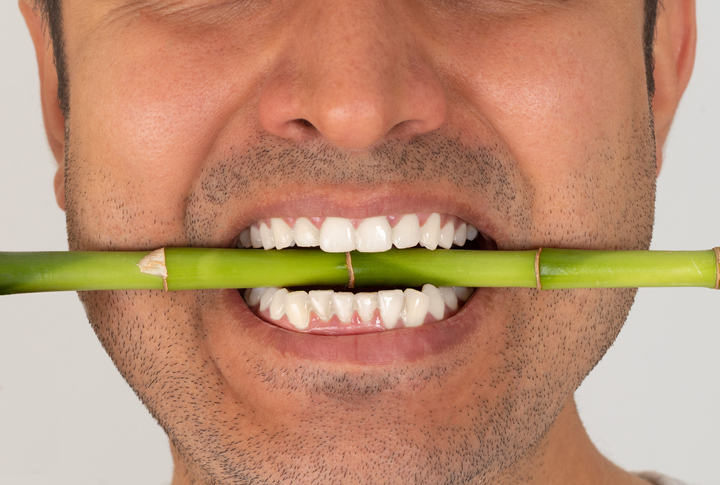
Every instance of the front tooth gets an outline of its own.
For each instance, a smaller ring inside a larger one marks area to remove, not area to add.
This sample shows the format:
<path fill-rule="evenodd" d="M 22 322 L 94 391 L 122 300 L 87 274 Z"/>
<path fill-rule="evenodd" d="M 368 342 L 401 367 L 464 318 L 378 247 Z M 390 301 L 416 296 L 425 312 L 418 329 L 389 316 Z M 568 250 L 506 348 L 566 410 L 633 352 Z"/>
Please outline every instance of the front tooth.
<path fill-rule="evenodd" d="M 392 329 L 396 326 L 403 309 L 403 291 L 398 289 L 399 290 L 382 290 L 377 293 L 379 310 L 383 326 L 387 329 Z"/>
<path fill-rule="evenodd" d="M 298 247 L 317 247 L 319 244 L 319 240 L 320 232 L 316 226 L 308 219 L 304 217 L 300 217 L 295 223 L 293 231 L 294 239 Z"/>
<path fill-rule="evenodd" d="M 273 218 L 271 221 L 271 227 L 273 235 L 274 244 L 277 249 L 282 249 L 290 246 L 293 242 L 293 233 L 292 229 L 283 219 L 277 218 Z"/>
<path fill-rule="evenodd" d="M 354 310 L 354 294 L 347 292 L 333 292 L 331 299 L 334 314 L 337 315 L 341 323 L 349 324 Z"/>
<path fill-rule="evenodd" d="M 252 247 L 257 249 L 263 247 L 262 240 L 260 234 L 260 228 L 254 225 L 250 227 L 250 234 Z"/>
<path fill-rule="evenodd" d="M 374 312 L 378 307 L 378 296 L 376 292 L 372 292 L 368 293 L 359 293 L 355 294 L 355 306 L 362 322 L 365 323 L 370 323 L 373 317 Z"/>
<path fill-rule="evenodd" d="M 429 307 L 429 297 L 419 291 L 409 288 L 404 291 L 404 298 L 403 313 L 404 323 L 406 327 L 416 327 L 423 324 Z"/>
<path fill-rule="evenodd" d="M 422 293 L 429 297 L 429 301 L 428 310 L 433 317 L 437 320 L 442 320 L 445 312 L 445 303 L 438 288 L 430 284 L 425 284 L 422 288 Z"/>
<path fill-rule="evenodd" d="M 478 234 L 478 230 L 473 226 L 472 225 L 468 225 L 466 239 L 471 241 L 475 239 L 476 238 Z"/>
<path fill-rule="evenodd" d="M 421 234 L 418 217 L 416 214 L 407 214 L 402 216 L 400 220 L 392 230 L 392 241 L 395 246 L 400 249 L 414 247 L 419 243 Z"/>
<path fill-rule="evenodd" d="M 361 252 L 380 252 L 389 250 L 392 246 L 392 229 L 385 216 L 366 218 L 358 227 L 355 233 L 357 250 Z"/>
<path fill-rule="evenodd" d="M 298 329 L 303 330 L 309 328 L 310 298 L 307 292 L 303 291 L 295 291 L 286 295 L 284 301 L 285 312 L 290 323 Z"/>
<path fill-rule="evenodd" d="M 261 296 L 260 305 L 259 309 L 261 312 L 267 310 L 270 305 L 274 295 L 280 289 L 275 287 L 270 287 L 265 289 Z"/>
<path fill-rule="evenodd" d="M 466 301 L 469 299 L 473 292 L 473 289 L 468 287 L 453 287 L 453 289 L 457 296 L 459 300 Z"/>
<path fill-rule="evenodd" d="M 455 233 L 453 239 L 453 243 L 460 247 L 461 247 L 466 243 L 467 235 L 467 231 L 468 225 L 464 222 L 460 222 L 459 226 L 456 228 Z"/>
<path fill-rule="evenodd" d="M 451 311 L 457 311 L 459 307 L 458 303 L 458 299 L 456 294 L 452 287 L 440 287 L 439 290 L 445 304 Z"/>
<path fill-rule="evenodd" d="M 260 236 L 262 243 L 263 248 L 266 250 L 271 249 L 275 247 L 274 236 L 272 231 L 264 221 L 260 225 Z"/>
<path fill-rule="evenodd" d="M 425 248 L 433 250 L 437 248 L 440 231 L 440 215 L 437 213 L 432 213 L 429 217 L 421 229 L 421 235 L 420 242 Z"/>
<path fill-rule="evenodd" d="M 285 309 L 284 302 L 286 296 L 289 292 L 287 289 L 283 288 L 275 292 L 270 303 L 269 309 L 270 317 L 275 320 L 280 320 L 285 313 Z"/>
<path fill-rule="evenodd" d="M 244 248 L 248 248 L 252 247 L 252 243 L 249 229 L 245 229 L 245 230 L 241 232 L 239 239 L 240 244 Z"/>
<path fill-rule="evenodd" d="M 331 296 L 334 292 L 331 290 L 315 290 L 309 292 L 311 307 L 319 318 L 324 321 L 329 321 L 332 316 L 332 307 Z"/>
<path fill-rule="evenodd" d="M 455 232 L 454 227 L 454 223 L 451 219 L 443 227 L 440 232 L 438 241 L 438 245 L 445 249 L 449 249 L 452 247 L 454 234 Z"/>
<path fill-rule="evenodd" d="M 257 306 L 260 302 L 263 295 L 268 288 L 259 287 L 257 288 L 246 289 L 244 296 L 245 296 L 245 300 L 249 307 Z"/>
<path fill-rule="evenodd" d="M 355 230 L 350 220 L 343 218 L 327 217 L 323 223 L 320 230 L 320 248 L 326 252 L 346 252 L 355 250 Z"/>

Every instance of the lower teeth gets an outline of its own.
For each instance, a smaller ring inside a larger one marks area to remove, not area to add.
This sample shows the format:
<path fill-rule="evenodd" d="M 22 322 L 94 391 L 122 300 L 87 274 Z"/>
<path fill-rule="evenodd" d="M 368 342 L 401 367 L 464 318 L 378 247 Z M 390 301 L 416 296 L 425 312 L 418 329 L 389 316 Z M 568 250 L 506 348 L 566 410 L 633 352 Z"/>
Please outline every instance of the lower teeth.
<path fill-rule="evenodd" d="M 436 287 L 427 283 L 420 291 L 409 288 L 403 291 L 398 289 L 356 293 L 329 290 L 295 291 L 291 292 L 284 288 L 255 288 L 245 290 L 243 296 L 249 307 L 262 318 L 277 325 L 291 330 L 311 333 L 328 334 L 360 333 L 399 328 L 415 327 L 448 318 L 456 314 L 462 305 L 473 294 L 474 288 L 458 287 Z"/>

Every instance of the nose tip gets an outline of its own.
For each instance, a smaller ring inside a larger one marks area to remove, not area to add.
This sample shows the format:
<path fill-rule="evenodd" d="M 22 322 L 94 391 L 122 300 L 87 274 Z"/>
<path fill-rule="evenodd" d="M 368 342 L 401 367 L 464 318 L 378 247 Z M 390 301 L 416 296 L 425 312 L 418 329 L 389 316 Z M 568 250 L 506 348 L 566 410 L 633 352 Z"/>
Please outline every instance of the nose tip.
<path fill-rule="evenodd" d="M 325 82 L 313 89 L 280 82 L 271 87 L 266 87 L 261 97 L 260 122 L 267 131 L 281 137 L 297 141 L 313 138 L 322 138 L 339 147 L 351 150 L 366 149 L 389 137 L 409 137 L 433 131 L 441 126 L 445 119 L 447 107 L 442 85 L 434 77 L 430 81 L 416 78 L 392 85 L 382 78 L 373 81 L 366 79 L 353 79 L 352 85 L 328 86 Z"/>
<path fill-rule="evenodd" d="M 435 130 L 444 123 L 447 108 L 444 88 L 435 70 L 414 40 L 402 37 L 392 18 L 382 11 L 376 11 L 371 15 L 360 15 L 364 12 L 332 12 L 348 8 L 341 2 L 314 19 L 314 29 L 299 28 L 288 36 L 293 40 L 284 45 L 284 51 L 277 57 L 283 59 L 268 76 L 260 97 L 259 116 L 262 127 L 272 134 L 298 142 L 319 137 L 339 147 L 351 150 L 367 149 L 390 137 L 408 138 Z"/>
<path fill-rule="evenodd" d="M 310 107 L 307 120 L 325 138 L 334 144 L 347 149 L 354 150 L 369 148 L 394 128 L 395 122 L 388 118 L 391 113 L 391 107 L 375 103 L 367 99 L 343 100 L 339 99 L 324 106 Z"/>
<path fill-rule="evenodd" d="M 337 146 L 350 150 L 360 150 L 370 148 L 379 142 L 392 136 L 401 137 L 432 131 L 440 126 L 444 117 L 444 107 L 437 107 L 433 110 L 410 112 L 402 106 L 402 100 L 397 97 L 384 98 L 379 96 L 374 99 L 367 91 L 364 97 L 360 94 L 352 99 L 338 99 L 325 103 L 310 104 L 306 110 L 306 117 L 302 119 L 307 129 Z"/>

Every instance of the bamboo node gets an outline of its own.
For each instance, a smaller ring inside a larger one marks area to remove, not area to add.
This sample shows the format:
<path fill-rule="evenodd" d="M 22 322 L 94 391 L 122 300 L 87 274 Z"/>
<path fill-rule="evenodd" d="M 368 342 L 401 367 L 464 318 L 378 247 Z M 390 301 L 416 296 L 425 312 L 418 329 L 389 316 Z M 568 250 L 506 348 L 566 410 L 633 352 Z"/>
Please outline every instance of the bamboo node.
<path fill-rule="evenodd" d="M 346 264 L 348 272 L 348 276 L 349 280 L 348 287 L 349 289 L 353 289 L 355 286 L 355 279 L 354 270 L 352 264 L 351 252 L 346 252 Z"/>
<path fill-rule="evenodd" d="M 715 247 L 714 249 L 716 257 L 716 283 L 715 288 L 716 290 L 720 290 L 720 247 Z"/>
<path fill-rule="evenodd" d="M 167 293 L 168 289 L 167 279 L 168 275 L 165 259 L 165 254 L 164 247 L 151 252 L 141 259 L 137 265 L 140 269 L 141 273 L 153 275 L 162 277 L 163 281 L 163 288 Z"/>
<path fill-rule="evenodd" d="M 543 249 L 544 248 L 540 247 L 537 252 L 535 258 L 535 267 L 536 285 L 536 289 L 538 290 L 542 290 L 542 286 L 540 276 L 540 256 Z"/>

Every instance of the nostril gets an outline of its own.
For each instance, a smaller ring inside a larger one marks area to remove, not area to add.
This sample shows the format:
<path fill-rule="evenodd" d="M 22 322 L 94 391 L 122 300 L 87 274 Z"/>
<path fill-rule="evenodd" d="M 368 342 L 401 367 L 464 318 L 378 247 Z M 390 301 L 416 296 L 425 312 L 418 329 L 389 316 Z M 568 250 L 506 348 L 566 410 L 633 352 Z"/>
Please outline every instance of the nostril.
<path fill-rule="evenodd" d="M 312 123 L 305 119 L 299 118 L 291 121 L 303 128 L 310 129 L 315 129 L 315 128 Z"/>
<path fill-rule="evenodd" d="M 313 138 L 318 135 L 318 130 L 311 122 L 303 118 L 299 118 L 288 121 L 288 126 L 287 135 L 292 133 L 291 137 L 297 141 L 305 141 Z"/>

